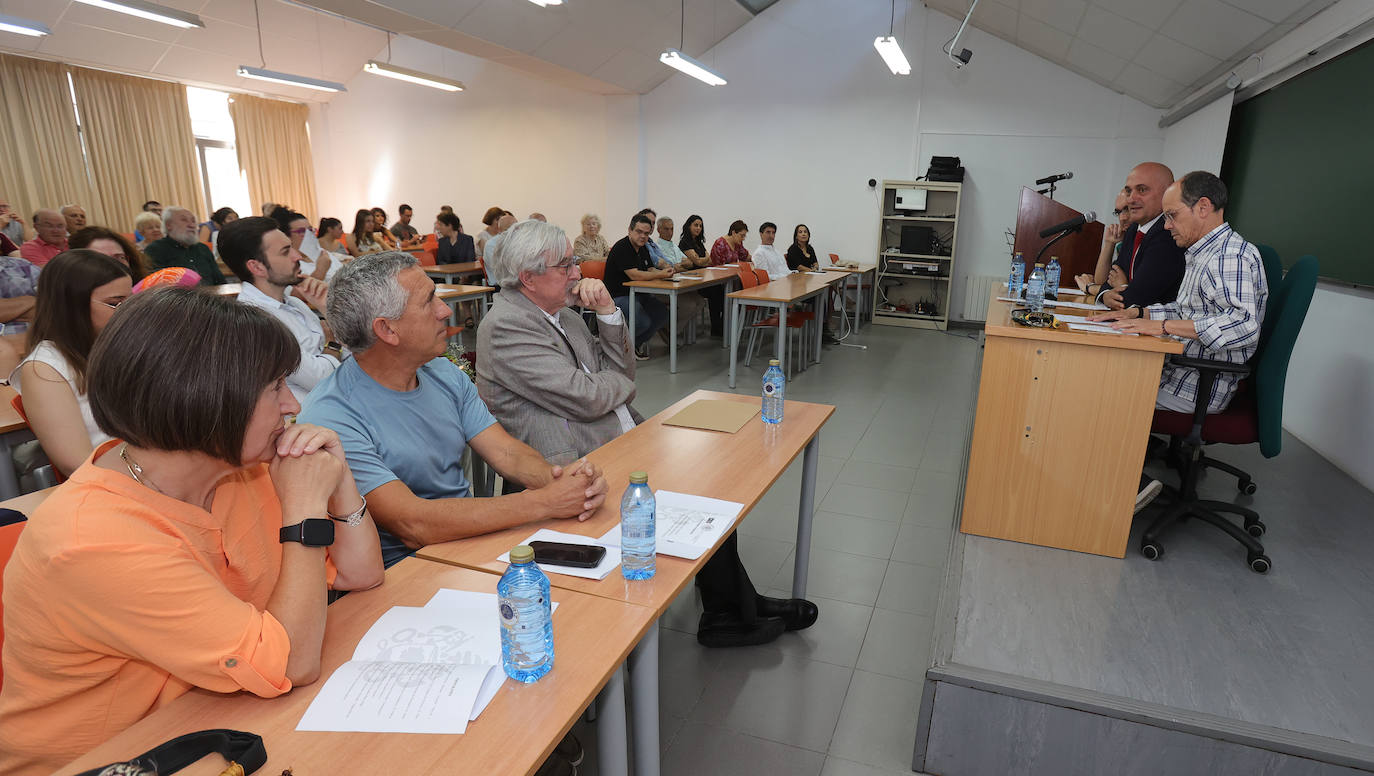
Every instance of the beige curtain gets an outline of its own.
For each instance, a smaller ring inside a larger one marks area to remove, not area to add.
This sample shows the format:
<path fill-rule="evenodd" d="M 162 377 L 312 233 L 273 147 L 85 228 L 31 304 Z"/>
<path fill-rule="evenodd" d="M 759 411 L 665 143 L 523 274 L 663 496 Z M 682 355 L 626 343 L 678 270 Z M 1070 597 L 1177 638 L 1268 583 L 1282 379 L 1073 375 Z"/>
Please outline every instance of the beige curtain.
<path fill-rule="evenodd" d="M 95 192 L 90 210 L 94 210 L 94 220 L 118 231 L 132 231 L 132 221 L 146 200 L 185 207 L 203 218 L 206 214 L 185 85 L 74 67 L 71 70 Z"/>
<path fill-rule="evenodd" d="M 237 154 L 240 167 L 246 172 L 251 199 L 255 208 L 268 201 L 289 206 L 314 221 L 317 213 L 314 171 L 307 126 L 308 108 L 304 105 L 240 94 L 231 96 L 229 109 L 235 128 Z"/>
<path fill-rule="evenodd" d="M 0 54 L 0 190 L 23 220 L 30 224 L 33 211 L 42 208 L 57 208 L 70 203 L 82 204 L 94 218 L 89 185 L 64 65 L 58 63 Z"/>

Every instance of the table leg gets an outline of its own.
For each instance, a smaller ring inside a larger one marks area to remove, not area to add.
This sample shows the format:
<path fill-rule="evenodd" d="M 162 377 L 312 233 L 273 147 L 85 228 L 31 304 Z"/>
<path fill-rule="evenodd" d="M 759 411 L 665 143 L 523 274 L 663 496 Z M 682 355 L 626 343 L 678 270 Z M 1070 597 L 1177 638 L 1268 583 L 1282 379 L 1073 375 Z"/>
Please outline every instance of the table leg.
<path fill-rule="evenodd" d="M 635 316 L 636 304 L 635 295 L 636 289 L 631 286 L 629 295 L 628 314 L 628 329 L 633 351 L 637 348 L 636 341 L 636 314 Z"/>
<path fill-rule="evenodd" d="M 18 479 L 16 475 L 12 457 L 12 449 L 8 435 L 0 435 L 0 499 L 10 499 L 20 495 L 20 489 Z"/>
<path fill-rule="evenodd" d="M 670 330 L 669 335 L 670 357 L 670 373 L 676 373 L 677 337 L 678 325 L 678 294 L 676 289 L 669 292 L 670 304 Z"/>
<path fill-rule="evenodd" d="M 783 368 L 784 376 L 788 375 L 786 356 L 787 324 L 787 306 L 784 304 L 777 308 L 778 312 L 778 317 L 776 341 L 775 345 L 776 355 Z"/>
<path fill-rule="evenodd" d="M 821 361 L 821 332 L 824 326 L 823 319 L 823 312 L 828 309 L 830 288 L 827 286 L 823 293 L 818 298 L 820 301 L 820 308 L 817 312 L 814 322 L 816 328 L 813 345 L 814 349 L 814 363 L 818 365 Z"/>
<path fill-rule="evenodd" d="M 730 350 L 729 387 L 734 388 L 736 384 L 737 354 L 737 347 L 740 336 L 738 300 L 726 297 L 727 322 L 730 327 L 725 336 L 726 345 Z"/>
<path fill-rule="evenodd" d="M 630 655 L 630 701 L 633 717 L 634 736 L 631 742 L 632 756 L 635 776 L 659 776 L 660 764 L 659 735 L 660 731 L 659 712 L 659 672 L 658 623 L 656 619 Z"/>
<path fill-rule="evenodd" d="M 792 597 L 804 599 L 806 592 L 814 505 L 816 472 L 818 461 L 818 451 L 820 435 L 818 431 L 804 448 L 802 477 L 798 517 Z"/>
<path fill-rule="evenodd" d="M 627 776 L 629 772 L 628 763 L 628 743 L 625 691 L 625 669 L 622 664 L 612 675 L 596 700 L 598 755 L 598 773 L 608 776 Z"/>

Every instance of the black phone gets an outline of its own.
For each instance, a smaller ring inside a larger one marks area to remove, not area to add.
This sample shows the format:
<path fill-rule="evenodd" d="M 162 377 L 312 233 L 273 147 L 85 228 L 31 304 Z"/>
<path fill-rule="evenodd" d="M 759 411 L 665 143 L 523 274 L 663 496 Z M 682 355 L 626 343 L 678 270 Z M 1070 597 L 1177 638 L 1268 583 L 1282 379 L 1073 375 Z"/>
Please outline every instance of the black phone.
<path fill-rule="evenodd" d="M 535 563 L 583 568 L 594 568 L 601 562 L 606 553 L 606 548 L 598 545 L 586 545 L 560 542 L 532 541 L 529 546 L 534 550 Z"/>

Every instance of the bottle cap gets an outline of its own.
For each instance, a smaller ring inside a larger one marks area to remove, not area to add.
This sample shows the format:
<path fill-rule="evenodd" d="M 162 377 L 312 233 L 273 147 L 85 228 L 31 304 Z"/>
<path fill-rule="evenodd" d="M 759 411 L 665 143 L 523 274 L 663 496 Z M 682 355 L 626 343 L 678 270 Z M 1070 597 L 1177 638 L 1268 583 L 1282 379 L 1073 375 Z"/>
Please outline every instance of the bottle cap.
<path fill-rule="evenodd" d="M 646 484 L 648 477 L 647 472 L 641 471 L 635 471 L 630 474 L 629 479 L 632 484 Z"/>
<path fill-rule="evenodd" d="M 1033 266 L 1038 267 L 1045 267 L 1044 263 L 1040 262 L 1038 262 Z"/>
<path fill-rule="evenodd" d="M 769 361 L 769 365 L 772 366 L 780 366 L 780 360 L 778 359 L 770 359 Z"/>
<path fill-rule="evenodd" d="M 511 562 L 516 564 L 520 564 L 532 562 L 534 558 L 534 550 L 529 545 L 520 545 L 511 549 L 509 554 Z"/>

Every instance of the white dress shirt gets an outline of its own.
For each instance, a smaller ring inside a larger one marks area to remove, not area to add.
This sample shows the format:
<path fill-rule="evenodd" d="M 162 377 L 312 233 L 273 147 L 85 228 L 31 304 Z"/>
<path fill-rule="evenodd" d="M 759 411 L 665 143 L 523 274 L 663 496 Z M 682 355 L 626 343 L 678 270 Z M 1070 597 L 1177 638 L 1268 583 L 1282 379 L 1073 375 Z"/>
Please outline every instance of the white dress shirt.
<path fill-rule="evenodd" d="M 301 349 L 301 361 L 297 370 L 287 377 L 287 383 L 296 399 L 300 402 L 320 382 L 332 373 L 339 365 L 338 359 L 322 353 L 325 342 L 323 331 L 319 318 L 306 303 L 290 294 L 290 288 L 286 289 L 283 302 L 278 302 L 250 283 L 243 283 L 237 301 L 265 310 L 283 323 L 296 339 Z"/>
<path fill-rule="evenodd" d="M 614 410 L 620 423 L 622 433 L 632 430 L 636 425 L 634 420 L 625 404 L 621 404 Z M 606 325 L 619 326 L 623 324 L 623 316 L 618 306 L 613 314 L 607 315 L 596 314 L 598 321 Z M 559 320 L 559 316 L 549 314 L 541 308 L 540 310 L 556 329 L 566 337 L 566 331 Z M 579 357 L 578 362 L 586 374 L 590 375 L 592 372 Z"/>
<path fill-rule="evenodd" d="M 761 245 L 752 253 L 752 260 L 755 268 L 765 270 L 768 274 L 771 281 L 785 276 L 790 273 L 790 269 L 783 254 L 778 251 L 775 245 Z"/>

